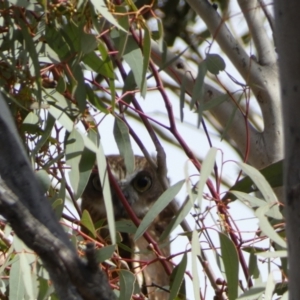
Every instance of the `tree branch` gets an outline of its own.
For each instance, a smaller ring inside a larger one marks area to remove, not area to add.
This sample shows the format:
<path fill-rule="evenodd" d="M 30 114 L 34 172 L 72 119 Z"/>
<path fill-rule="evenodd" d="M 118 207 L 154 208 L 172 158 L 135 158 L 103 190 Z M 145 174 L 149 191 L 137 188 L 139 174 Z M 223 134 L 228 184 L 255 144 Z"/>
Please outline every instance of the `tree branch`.
<path fill-rule="evenodd" d="M 238 2 L 241 8 L 246 20 L 256 48 L 258 55 L 258 61 L 260 65 L 268 65 L 276 63 L 276 56 L 274 51 L 274 47 L 266 33 L 264 25 L 264 19 L 260 11 L 260 6 L 257 0 L 239 0 Z"/>
<path fill-rule="evenodd" d="M 63 229 L 58 222 L 54 213 L 49 203 L 43 194 L 36 178 L 29 164 L 24 150 L 20 141 L 13 121 L 6 104 L 0 94 L 0 145 L 0 176 L 0 209 L 1 213 L 11 225 L 16 234 L 23 240 L 25 244 L 36 252 L 41 258 L 47 269 L 54 284 L 57 293 L 60 299 L 105 299 L 110 300 L 115 298 L 104 274 L 98 267 L 89 250 L 88 263 L 85 263 L 78 257 L 74 248 Z"/>

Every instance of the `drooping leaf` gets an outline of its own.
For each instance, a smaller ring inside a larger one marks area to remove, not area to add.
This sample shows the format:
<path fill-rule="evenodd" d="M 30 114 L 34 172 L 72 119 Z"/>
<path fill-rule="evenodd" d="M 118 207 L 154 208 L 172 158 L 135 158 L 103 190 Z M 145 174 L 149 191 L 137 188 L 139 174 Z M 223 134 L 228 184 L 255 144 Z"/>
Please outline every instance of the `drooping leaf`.
<path fill-rule="evenodd" d="M 35 299 L 35 294 L 33 290 L 33 285 L 34 287 L 33 281 L 35 280 L 35 276 L 34 275 L 31 271 L 30 263 L 29 259 L 31 259 L 28 257 L 29 255 L 33 257 L 33 254 L 25 253 L 26 252 L 22 252 L 18 255 L 20 256 L 20 260 L 21 276 L 22 274 L 25 290 L 25 291 L 29 299 Z"/>
<path fill-rule="evenodd" d="M 183 284 L 184 286 L 184 276 L 187 264 L 187 254 L 185 253 L 182 258 L 181 262 L 175 267 L 171 275 L 170 282 L 170 291 L 169 300 L 175 299 L 180 292 L 182 287 Z"/>
<path fill-rule="evenodd" d="M 204 88 L 204 78 L 206 74 L 207 68 L 205 62 L 201 62 L 198 67 L 198 72 L 196 80 L 194 86 L 192 94 L 192 98 L 190 104 L 190 109 L 193 109 L 196 102 L 197 101 L 199 101 L 199 99 L 203 98 Z"/>
<path fill-rule="evenodd" d="M 93 236 L 95 239 L 96 235 L 96 231 L 91 217 L 88 211 L 86 210 L 85 209 L 82 213 L 81 222 L 82 225 L 89 230 L 89 231 Z"/>
<path fill-rule="evenodd" d="M 46 122 L 45 128 L 41 137 L 35 146 L 35 147 L 32 152 L 32 155 L 35 156 L 41 148 L 47 141 L 50 135 L 55 122 L 55 118 L 50 114 L 48 114 Z"/>
<path fill-rule="evenodd" d="M 141 84 L 140 84 L 143 89 L 141 91 L 141 95 L 144 99 L 146 97 L 146 93 L 147 89 L 143 87 L 147 86 L 146 85 L 146 76 L 149 64 L 151 51 L 151 39 L 150 32 L 147 26 L 145 24 L 144 28 L 144 32 L 143 49 L 143 57 L 144 55 L 143 64 L 143 71 L 141 79 L 142 79 Z"/>
<path fill-rule="evenodd" d="M 135 160 L 133 152 L 131 145 L 128 127 L 127 126 L 122 120 L 117 117 L 115 119 L 113 132 L 119 151 L 121 155 L 124 159 L 125 164 L 127 173 L 129 174 L 133 173 L 134 170 Z"/>
<path fill-rule="evenodd" d="M 119 300 L 131 300 L 131 298 L 133 294 L 135 283 L 135 276 L 130 272 L 126 270 L 120 270 L 120 295 Z"/>
<path fill-rule="evenodd" d="M 269 215 L 276 219 L 282 219 L 282 216 L 279 210 L 279 206 L 277 205 L 278 201 L 276 196 L 273 190 L 265 178 L 258 170 L 251 166 L 244 163 L 239 163 L 240 166 L 243 171 L 244 172 L 249 176 L 256 186 L 261 193 L 266 202 L 270 204 L 270 210 L 267 215 Z"/>
<path fill-rule="evenodd" d="M 115 222 L 114 213 L 110 188 L 109 180 L 107 172 L 107 166 L 106 159 L 101 143 L 99 143 L 98 148 L 96 152 L 97 163 L 99 176 L 100 177 L 103 195 L 105 206 L 108 224 L 111 239 L 113 244 L 117 243 L 116 242 L 116 235 Z"/>
<path fill-rule="evenodd" d="M 271 165 L 259 171 L 265 178 L 267 180 L 271 187 L 278 187 L 283 185 L 283 160 L 281 160 Z M 249 176 L 246 176 L 246 177 L 239 181 L 233 186 L 229 189 L 232 190 L 239 191 L 247 193 L 250 193 L 254 191 L 257 191 L 257 187 L 253 186 L 253 182 Z M 234 197 L 229 195 L 229 198 L 233 200 L 236 198 Z"/>
<path fill-rule="evenodd" d="M 39 76 L 40 72 L 40 64 L 38 60 L 38 54 L 36 51 L 36 47 L 33 41 L 32 37 L 29 32 L 28 27 L 21 18 L 19 18 L 20 26 L 25 41 L 26 49 L 32 60 L 32 61 L 34 68 L 34 72 L 30 75 L 35 76 Z M 41 81 L 37 80 L 36 79 L 35 83 L 37 86 L 37 100 L 41 102 L 42 97 L 42 93 L 41 92 L 42 89 L 41 85 Z"/>
<path fill-rule="evenodd" d="M 259 226 L 263 233 L 276 243 L 285 249 L 287 248 L 287 244 L 286 243 L 278 234 L 274 229 L 270 223 L 268 219 L 265 215 L 270 209 L 271 208 L 270 205 L 266 205 L 257 209 L 255 214 L 257 217 L 259 221 Z"/>
<path fill-rule="evenodd" d="M 273 295 L 273 292 L 275 287 L 275 283 L 272 272 L 270 273 L 269 273 L 266 285 L 265 294 L 264 293 L 265 299 L 272 299 Z"/>
<path fill-rule="evenodd" d="M 130 68 L 133 73 L 134 78 L 137 85 L 142 95 L 146 95 L 146 82 L 143 78 L 143 68 L 140 67 L 143 66 L 144 62 L 144 58 L 140 48 L 139 47 L 134 39 L 130 36 L 129 35 L 128 39 L 124 53 L 123 57 L 130 67 Z"/>
<path fill-rule="evenodd" d="M 186 85 L 187 81 L 187 77 L 183 77 L 182 84 L 181 82 L 180 89 L 180 102 L 179 100 L 180 108 L 180 118 L 181 122 L 183 122 L 184 116 L 184 111 L 183 113 L 185 99 Z"/>
<path fill-rule="evenodd" d="M 201 169 L 201 175 L 198 186 L 198 201 L 199 209 L 201 209 L 201 207 L 203 195 L 204 186 L 205 186 L 208 179 L 211 174 L 214 167 L 217 151 L 217 149 L 213 147 L 209 149 L 209 151 L 205 158 L 204 158 Z"/>
<path fill-rule="evenodd" d="M 192 235 L 192 269 L 193 281 L 193 285 L 194 299 L 196 300 L 200 300 L 200 283 L 198 271 L 197 265 L 198 267 L 198 256 L 200 256 L 201 255 L 200 244 L 198 236 L 198 232 L 195 230 L 193 230 Z"/>
<path fill-rule="evenodd" d="M 119 29 L 123 31 L 125 31 L 119 24 L 114 17 L 109 11 L 104 1 L 105 0 L 90 0 L 93 5 L 94 5 L 95 9 L 99 11 L 100 14 L 109 22 L 115 26 Z"/>
<path fill-rule="evenodd" d="M 84 79 L 83 72 L 80 65 L 77 65 L 73 67 L 73 74 L 76 80 L 76 84 L 73 88 L 73 92 L 75 99 L 77 102 L 79 110 L 83 113 L 85 111 L 86 107 L 86 100 L 87 96 L 86 94 L 85 83 Z"/>
<path fill-rule="evenodd" d="M 72 187 L 76 194 L 78 188 L 79 182 L 79 165 L 84 146 L 83 140 L 79 132 L 75 129 L 74 128 L 68 137 L 65 144 L 66 154 L 66 162 L 71 168 L 70 173 L 69 171 L 69 176 Z"/>
<path fill-rule="evenodd" d="M 9 291 L 10 299 L 24 299 L 25 295 L 25 288 L 21 269 L 20 260 L 20 259 L 13 263 L 10 270 L 9 283 Z"/>
<path fill-rule="evenodd" d="M 140 238 L 147 229 L 151 223 L 157 216 L 174 198 L 178 193 L 182 187 L 185 181 L 186 180 L 181 180 L 166 190 L 158 199 L 147 213 L 140 224 L 134 236 L 134 240 L 136 240 Z"/>
<path fill-rule="evenodd" d="M 180 209 L 177 214 L 171 221 L 167 226 L 164 231 L 160 237 L 160 241 L 164 240 L 168 236 L 169 236 L 172 231 L 182 222 L 191 210 L 193 206 L 194 201 L 190 199 L 188 199 L 185 203 Z"/>
<path fill-rule="evenodd" d="M 55 107 L 51 105 L 48 110 L 51 115 L 58 121 L 62 124 L 61 125 L 65 127 L 68 132 L 71 132 L 73 129 L 73 125 L 74 125 L 72 121 L 67 114 Z"/>
<path fill-rule="evenodd" d="M 198 68 L 198 72 L 197 76 L 192 93 L 192 95 L 190 103 L 190 109 L 193 109 L 196 103 L 198 103 L 198 111 L 197 109 L 198 117 L 197 126 L 199 127 L 200 124 L 202 119 L 202 115 L 204 102 L 204 78 L 206 74 L 207 70 L 206 62 L 202 61 L 199 65 Z"/>
<path fill-rule="evenodd" d="M 219 233 L 220 243 L 221 249 L 221 253 L 224 265 L 227 282 L 228 290 L 228 294 L 229 300 L 233 300 L 237 299 L 238 293 L 239 279 L 238 275 L 239 269 L 239 260 L 237 251 L 235 246 L 231 240 L 224 234 L 223 233 Z"/>

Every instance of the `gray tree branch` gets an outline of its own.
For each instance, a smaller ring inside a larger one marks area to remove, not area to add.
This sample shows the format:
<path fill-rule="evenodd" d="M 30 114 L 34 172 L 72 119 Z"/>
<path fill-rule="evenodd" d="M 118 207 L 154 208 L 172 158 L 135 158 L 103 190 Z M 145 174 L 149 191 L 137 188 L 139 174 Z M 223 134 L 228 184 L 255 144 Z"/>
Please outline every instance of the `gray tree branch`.
<path fill-rule="evenodd" d="M 70 242 L 66 234 L 58 222 L 48 201 L 44 196 L 37 180 L 33 172 L 21 143 L 9 110 L 1 94 L 0 96 L 0 173 L 1 177 L 0 182 L 0 209 L 1 213 L 11 225 L 16 234 L 22 239 L 25 244 L 36 252 L 41 258 L 50 275 L 58 295 L 60 299 L 108 299 L 106 300 L 115 299 L 114 295 L 105 276 L 99 268 L 90 248 L 88 249 L 87 256 L 88 262 L 86 263 L 77 256 L 76 251 Z"/>
<path fill-rule="evenodd" d="M 264 20 L 263 16 L 261 12 L 260 3 L 256 0 L 239 0 L 238 2 L 241 8 L 244 15 L 254 42 L 257 51 L 258 57 L 258 61 L 260 65 L 271 65 L 276 63 L 276 56 L 274 50 L 274 46 L 271 42 L 266 32 L 264 25 Z"/>

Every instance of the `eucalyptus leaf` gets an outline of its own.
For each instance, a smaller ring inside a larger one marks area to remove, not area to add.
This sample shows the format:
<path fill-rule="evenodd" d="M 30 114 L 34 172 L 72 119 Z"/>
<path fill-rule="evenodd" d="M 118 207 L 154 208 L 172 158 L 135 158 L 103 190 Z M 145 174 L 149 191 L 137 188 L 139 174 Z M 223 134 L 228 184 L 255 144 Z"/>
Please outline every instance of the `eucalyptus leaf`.
<path fill-rule="evenodd" d="M 225 269 L 226 276 L 228 289 L 228 294 L 229 300 L 233 300 L 237 299 L 238 294 L 239 280 L 239 260 L 237 250 L 235 246 L 231 240 L 224 234 L 223 233 L 219 233 L 220 242 L 221 248 L 221 253 Z"/>
<path fill-rule="evenodd" d="M 139 226 L 134 236 L 134 240 L 136 240 L 140 238 L 160 212 L 173 200 L 178 193 L 182 187 L 185 181 L 186 180 L 182 180 L 167 189 L 157 200 L 150 209 L 145 216 Z"/>
<path fill-rule="evenodd" d="M 114 127 L 113 131 L 115 139 L 116 142 L 121 155 L 124 159 L 125 164 L 126 168 L 126 172 L 129 174 L 132 174 L 134 170 L 135 160 L 131 144 L 128 127 L 127 126 L 122 120 L 117 117 L 115 119 Z"/>
<path fill-rule="evenodd" d="M 130 272 L 126 270 L 120 270 L 120 295 L 119 300 L 131 300 L 132 295 L 133 295 L 135 283 L 135 276 Z"/>

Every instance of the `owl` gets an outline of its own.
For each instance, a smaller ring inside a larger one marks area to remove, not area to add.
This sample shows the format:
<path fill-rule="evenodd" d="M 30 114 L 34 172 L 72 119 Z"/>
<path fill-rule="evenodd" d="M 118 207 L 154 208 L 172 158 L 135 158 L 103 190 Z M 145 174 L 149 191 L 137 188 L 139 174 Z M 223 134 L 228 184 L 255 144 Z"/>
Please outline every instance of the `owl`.
<path fill-rule="evenodd" d="M 145 157 L 135 156 L 135 168 L 133 173 L 128 174 L 122 156 L 112 155 L 107 157 L 107 161 L 112 173 L 119 185 L 120 189 L 136 215 L 140 220 L 144 217 L 151 207 L 164 191 L 158 178 L 157 170 L 152 167 Z M 138 276 L 140 285 L 147 287 L 146 291 L 150 300 L 164 300 L 169 298 L 169 293 L 158 287 L 170 286 L 169 277 L 161 263 L 158 261 L 149 265 L 143 269 L 143 276 Z M 102 193 L 101 183 L 97 173 L 92 173 L 82 196 L 82 200 L 81 209 L 89 212 L 94 223 L 107 217 Z M 123 243 L 130 247 L 135 253 L 130 256 L 134 262 L 132 268 L 136 273 L 141 269 L 137 261 L 152 261 L 157 258 L 154 252 L 148 249 L 148 242 L 142 237 L 135 242 L 130 234 L 123 234 Z M 155 219 L 149 227 L 148 232 L 157 243 L 159 238 L 166 227 L 174 216 L 171 207 L 167 206 Z M 111 188 L 115 218 L 116 220 L 125 219 L 129 219 L 126 211 L 122 203 L 115 193 Z M 162 243 L 164 247 L 160 248 L 165 257 L 170 256 L 170 248 L 167 240 Z"/>

